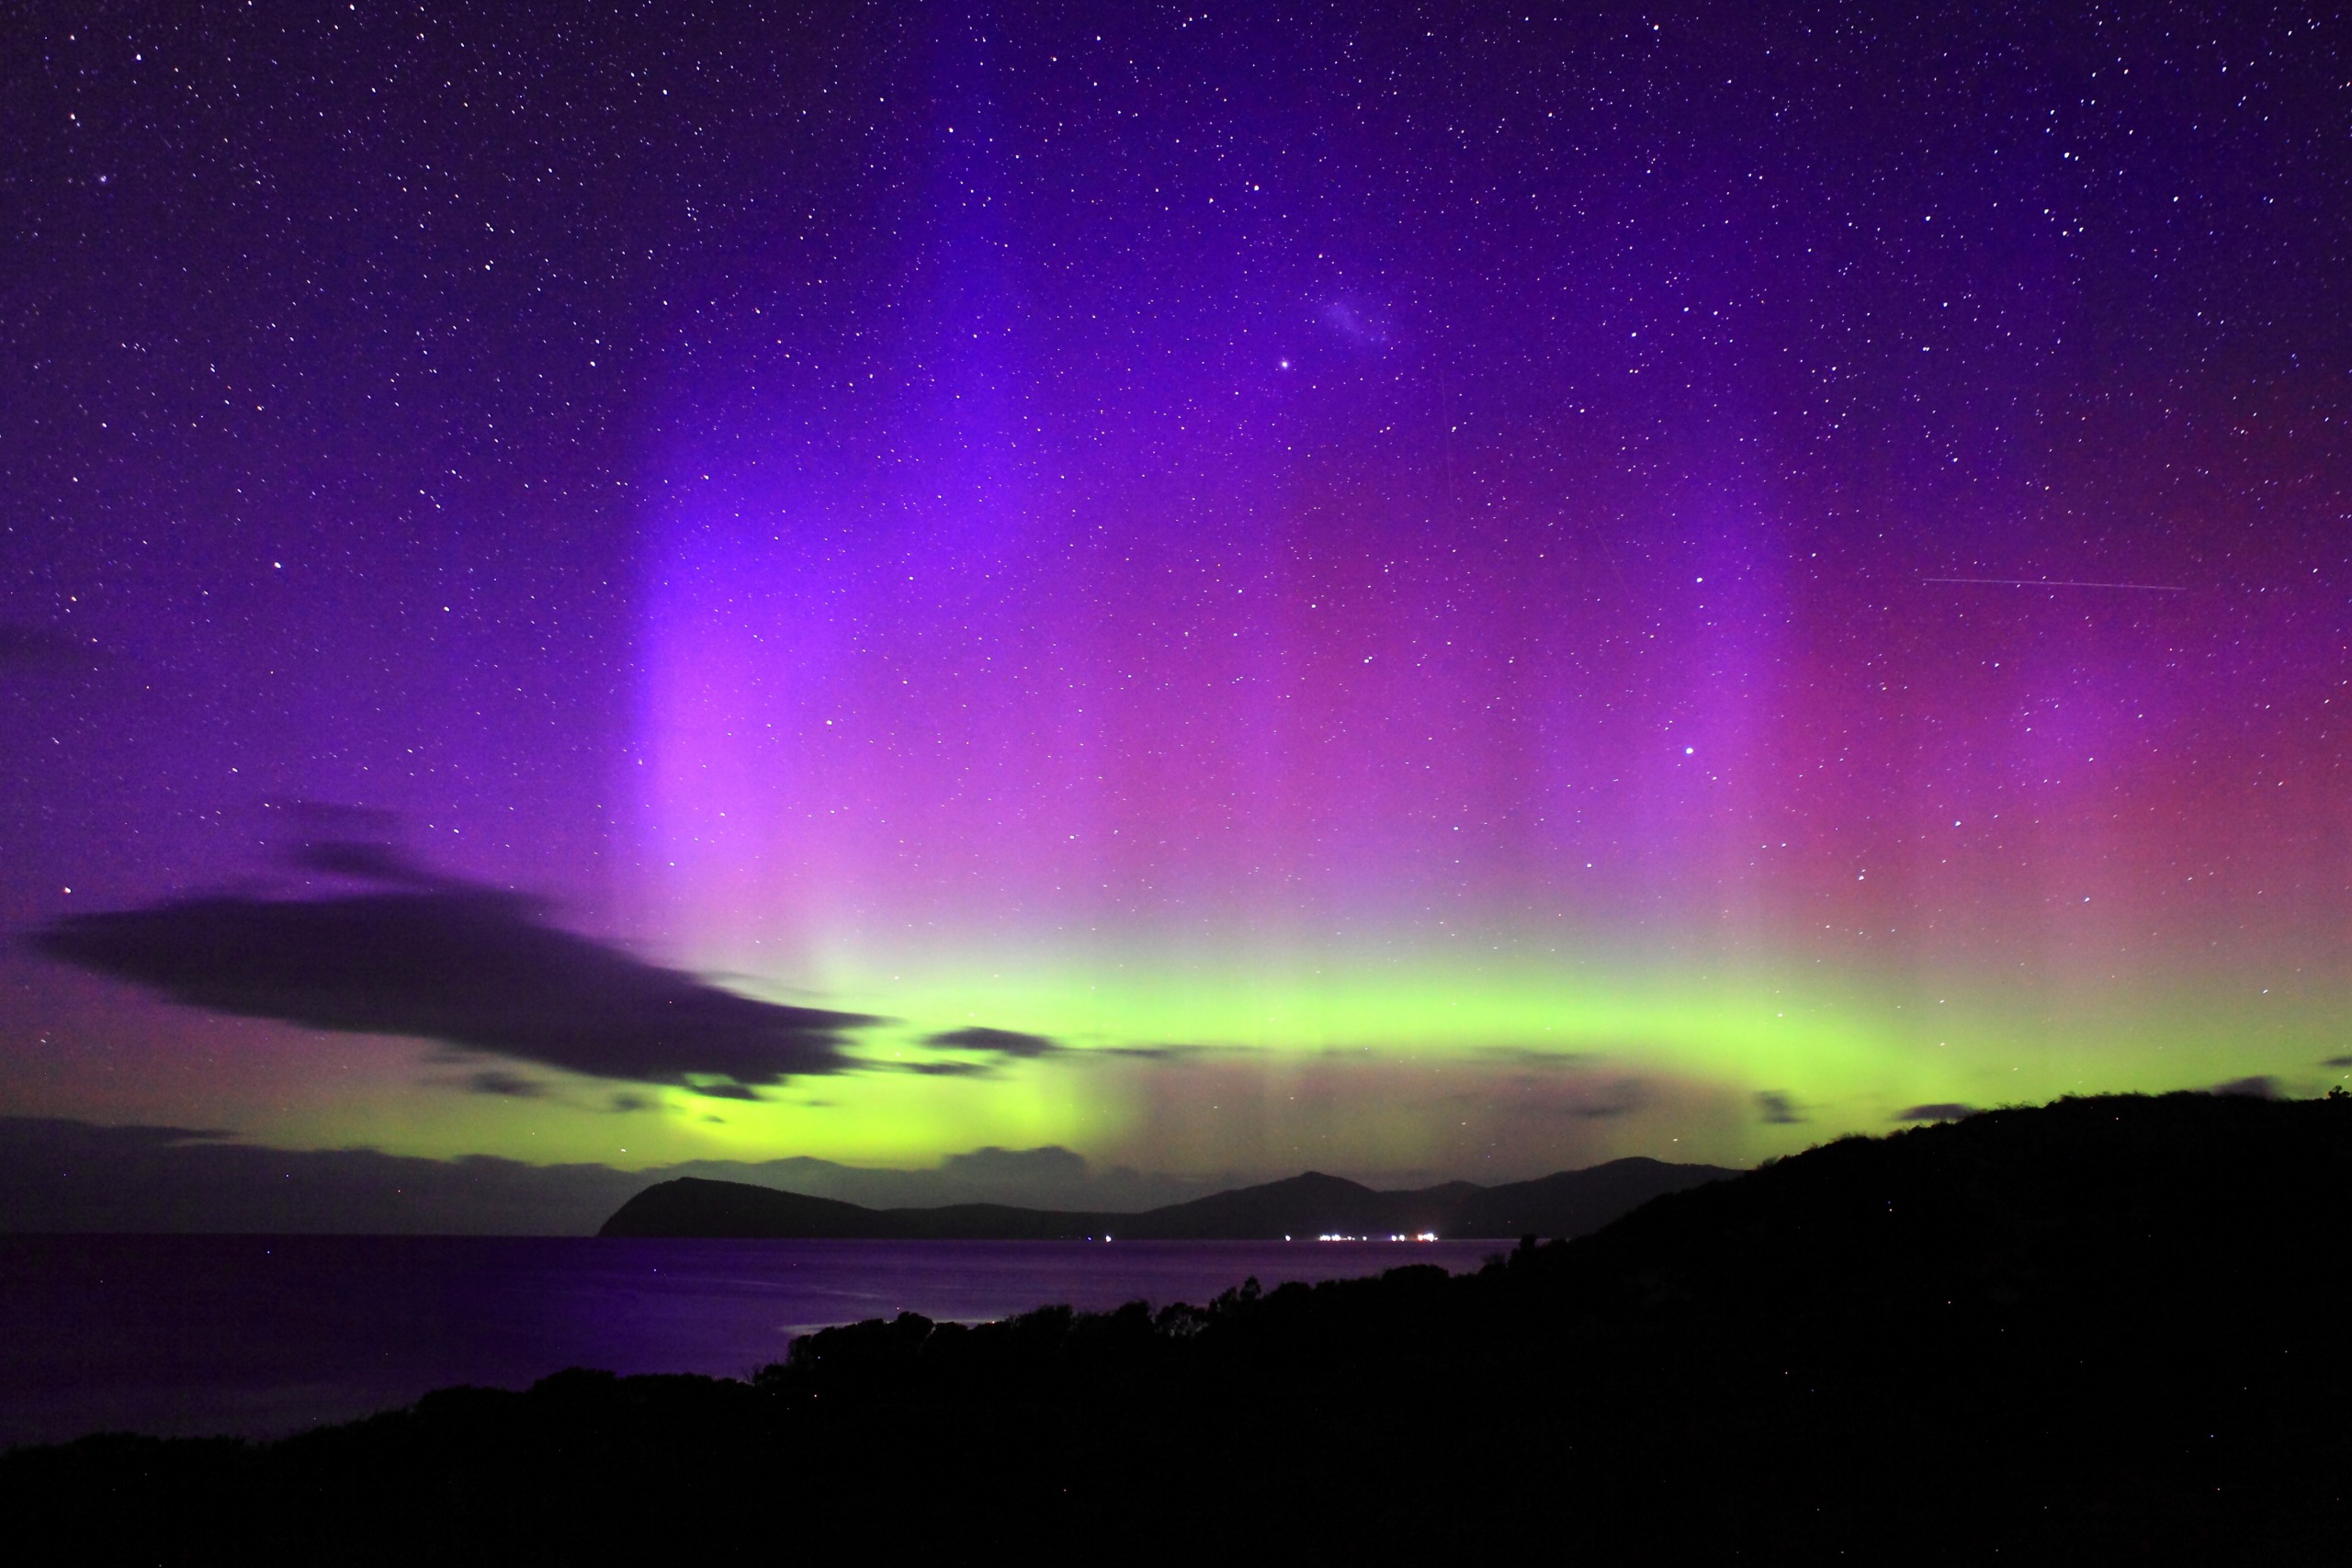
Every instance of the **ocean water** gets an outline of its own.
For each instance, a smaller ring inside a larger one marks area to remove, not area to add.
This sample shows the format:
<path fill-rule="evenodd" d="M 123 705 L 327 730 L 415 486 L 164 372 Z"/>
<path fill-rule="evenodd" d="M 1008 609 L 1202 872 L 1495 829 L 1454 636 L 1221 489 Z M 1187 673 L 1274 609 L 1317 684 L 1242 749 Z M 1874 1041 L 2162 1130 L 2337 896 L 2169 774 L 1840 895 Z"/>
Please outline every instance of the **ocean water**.
<path fill-rule="evenodd" d="M 1202 1302 L 1253 1275 L 1264 1286 L 1359 1276 L 1413 1262 L 1468 1270 L 1508 1243 L 1017 1242 L 650 1240 L 537 1237 L 0 1235 L 0 1444 L 63 1440 L 96 1431 L 272 1437 L 401 1405 L 435 1388 L 465 1383 L 518 1389 L 567 1366 L 741 1376 L 784 1357 L 792 1337 L 820 1327 L 906 1311 L 966 1322 L 1002 1317 L 1050 1303 L 1103 1310 L 1131 1300 Z"/>

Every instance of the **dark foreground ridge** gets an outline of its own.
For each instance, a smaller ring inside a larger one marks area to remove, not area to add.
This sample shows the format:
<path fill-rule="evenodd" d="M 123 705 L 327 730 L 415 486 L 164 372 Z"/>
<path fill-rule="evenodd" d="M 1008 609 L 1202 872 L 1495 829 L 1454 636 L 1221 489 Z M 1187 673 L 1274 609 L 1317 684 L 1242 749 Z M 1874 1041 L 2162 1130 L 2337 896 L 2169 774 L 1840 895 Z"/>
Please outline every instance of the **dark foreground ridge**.
<path fill-rule="evenodd" d="M 2177 1095 L 2072 1100 L 1816 1149 L 1740 1178 L 1663 1197 L 1584 1240 L 1520 1247 L 1472 1276 L 1405 1267 L 1374 1280 L 1229 1291 L 1210 1303 L 1079 1315 L 1057 1307 L 973 1328 L 907 1316 L 818 1333 L 748 1382 L 565 1371 L 525 1393 L 444 1390 L 410 1409 L 268 1445 L 105 1438 L 0 1457 L 0 1517 L 18 1541 L 55 1541 L 74 1562 L 765 1562 L 853 1554 L 859 1561 L 1402 1560 L 1420 1554 L 1571 1562 L 2334 1562 L 2352 1529 L 2345 1338 L 2352 1303 L 2342 1220 L 2352 1165 L 2352 1099 L 2289 1102 Z"/>
<path fill-rule="evenodd" d="M 1629 1157 L 1585 1169 L 1489 1188 L 1461 1181 L 1417 1190 L 1382 1191 L 1318 1172 L 1138 1213 L 1092 1213 L 1039 1210 L 985 1203 L 882 1210 L 744 1183 L 681 1178 L 653 1185 L 628 1200 L 597 1232 L 604 1236 L 1041 1240 L 1113 1236 L 1133 1240 L 1253 1240 L 1337 1234 L 1383 1236 L 1432 1232 L 1446 1238 L 1582 1235 L 1658 1196 L 1740 1173 L 1721 1168 Z"/>

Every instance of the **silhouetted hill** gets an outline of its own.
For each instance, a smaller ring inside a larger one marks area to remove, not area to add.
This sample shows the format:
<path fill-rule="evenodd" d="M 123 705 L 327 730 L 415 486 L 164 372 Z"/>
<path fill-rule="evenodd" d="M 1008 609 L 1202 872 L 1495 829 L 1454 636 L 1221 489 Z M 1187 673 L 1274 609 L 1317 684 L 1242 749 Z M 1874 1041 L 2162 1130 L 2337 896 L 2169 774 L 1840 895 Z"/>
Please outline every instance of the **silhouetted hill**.
<path fill-rule="evenodd" d="M 1088 1218 L 981 1203 L 929 1209 L 880 1210 L 757 1185 L 684 1177 L 659 1183 L 631 1197 L 596 1233 L 607 1236 L 724 1237 L 781 1237 L 845 1239 L 1040 1239 L 1089 1234 L 1080 1226 Z"/>
<path fill-rule="evenodd" d="M 768 1561 L 786 1552 L 1055 1561 L 1535 1557 L 1574 1562 L 1796 1562 L 2308 1563 L 2339 1560 L 2352 1527 L 2352 1434 L 2344 1338 L 2352 1302 L 2342 1217 L 2352 1178 L 2352 1098 L 2287 1103 L 2178 1095 L 2075 1100 L 1818 1148 L 1742 1177 L 1661 1197 L 1583 1240 L 1519 1247 L 1471 1276 L 1412 1266 L 1370 1280 L 1229 1291 L 1210 1303 L 1080 1314 L 1052 1307 L 977 1328 L 903 1315 L 813 1334 L 749 1382 L 566 1371 L 523 1393 L 454 1389 L 375 1419 L 267 1446 L 102 1438 L 0 1458 L 0 1511 L 17 1540 L 72 1541 L 75 1562 L 407 1562 Z"/>
<path fill-rule="evenodd" d="M 1558 1173 L 1532 1180 L 1481 1189 L 1464 1183 L 1450 1218 L 1451 1233 L 1469 1236 L 1513 1237 L 1529 1235 L 1566 1239 L 1591 1233 L 1657 1197 L 1743 1173 L 1709 1166 L 1674 1164 L 1634 1156 L 1577 1171 Z"/>
<path fill-rule="evenodd" d="M 1405 1229 L 1399 1200 L 1409 1194 L 1383 1194 L 1358 1183 L 1318 1172 L 1308 1172 L 1282 1180 L 1216 1194 L 1129 1216 L 1120 1221 L 1117 1233 L 1139 1239 L 1268 1239 L 1287 1235 L 1306 1237 L 1324 1233 L 1388 1235 Z"/>
<path fill-rule="evenodd" d="M 1125 1239 L 1208 1240 L 1434 1233 L 1447 1237 L 1583 1235 L 1656 1196 L 1739 1173 L 1711 1166 L 1671 1164 L 1638 1157 L 1491 1189 L 1459 1181 L 1419 1190 L 1384 1191 L 1317 1172 L 1148 1211 L 1123 1213 L 1035 1210 L 995 1204 L 878 1210 L 764 1187 L 691 1178 L 661 1182 L 628 1200 L 597 1232 L 607 1236 L 931 1239 L 1077 1239 L 1108 1235 Z"/>

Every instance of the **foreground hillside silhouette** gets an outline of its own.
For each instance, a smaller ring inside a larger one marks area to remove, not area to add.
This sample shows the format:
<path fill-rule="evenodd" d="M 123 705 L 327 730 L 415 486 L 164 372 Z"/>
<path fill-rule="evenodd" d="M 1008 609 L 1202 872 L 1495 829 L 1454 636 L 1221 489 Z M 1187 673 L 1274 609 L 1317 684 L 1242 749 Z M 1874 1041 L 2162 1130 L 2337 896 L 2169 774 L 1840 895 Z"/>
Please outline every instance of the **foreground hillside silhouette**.
<path fill-rule="evenodd" d="M 687 1178 L 656 1183 L 629 1199 L 597 1232 L 604 1236 L 1065 1240 L 1115 1236 L 1132 1240 L 1223 1240 L 1431 1233 L 1446 1237 L 1572 1236 L 1588 1234 L 1657 1196 L 1739 1174 L 1723 1168 L 1635 1157 L 1492 1188 L 1459 1181 L 1422 1190 L 1383 1191 L 1317 1172 L 1147 1211 L 1127 1213 L 1050 1211 L 986 1203 L 881 1210 L 751 1184 Z"/>
<path fill-rule="evenodd" d="M 2329 1562 L 2347 1537 L 2346 1343 L 2352 1299 L 2341 1221 L 2352 1167 L 2352 1099 L 2289 1102 L 2177 1095 L 2073 1100 L 1816 1149 L 1740 1178 L 1664 1197 L 1582 1241 L 1520 1246 L 1476 1275 L 1403 1268 L 1376 1280 L 1230 1292 L 1207 1304 L 1077 1315 L 1058 1307 L 975 1328 L 903 1317 L 816 1334 L 749 1382 L 563 1372 L 525 1393 L 447 1390 L 405 1411 L 267 1446 L 101 1438 L 0 1458 L 0 1516 L 28 1539 L 74 1542 L 73 1562 L 380 1562 L 782 1561 L 816 1552 L 973 1561 L 1020 1551 L 1050 1560 L 1462 1557 L 1529 1548 L 1557 1561 Z"/>

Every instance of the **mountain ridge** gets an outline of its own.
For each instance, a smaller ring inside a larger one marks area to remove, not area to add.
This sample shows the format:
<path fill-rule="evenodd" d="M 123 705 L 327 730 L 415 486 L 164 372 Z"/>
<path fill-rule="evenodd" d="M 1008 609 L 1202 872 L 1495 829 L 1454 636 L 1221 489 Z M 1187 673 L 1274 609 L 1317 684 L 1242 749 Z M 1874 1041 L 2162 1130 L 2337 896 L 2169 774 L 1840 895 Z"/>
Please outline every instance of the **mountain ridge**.
<path fill-rule="evenodd" d="M 1327 1235 L 1377 1235 L 1434 1234 L 1450 1239 L 1586 1235 L 1655 1197 L 1742 1174 L 1731 1168 L 1629 1156 L 1593 1167 L 1489 1188 L 1456 1180 L 1424 1189 L 1384 1190 L 1317 1171 L 1138 1212 L 1064 1211 L 978 1202 L 929 1207 L 879 1209 L 758 1185 L 687 1177 L 657 1183 L 628 1198 L 597 1230 L 598 1236 L 813 1239 L 1067 1240 L 1117 1237 L 1134 1240 L 1260 1240 Z"/>

